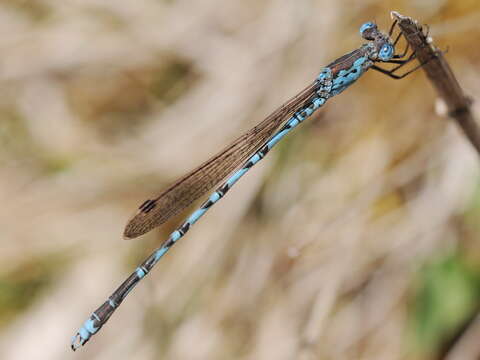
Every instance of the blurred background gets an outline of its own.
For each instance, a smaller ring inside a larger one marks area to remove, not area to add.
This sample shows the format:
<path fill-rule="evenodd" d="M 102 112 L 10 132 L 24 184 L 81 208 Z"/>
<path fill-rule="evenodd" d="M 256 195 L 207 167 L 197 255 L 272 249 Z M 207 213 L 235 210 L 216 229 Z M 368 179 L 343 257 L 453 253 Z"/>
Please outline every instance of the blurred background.
<path fill-rule="evenodd" d="M 254 169 L 179 242 L 128 298 L 98 334 L 75 354 L 70 349 L 70 339 L 85 320 L 155 247 L 159 246 L 188 212 L 137 240 L 122 241 L 123 228 L 131 214 L 143 202 L 232 141 L 312 81 L 327 63 L 363 44 L 357 29 L 371 19 L 388 31 L 391 9 L 429 24 L 435 43 L 443 49 L 465 92 L 476 99 L 480 91 L 479 71 L 480 3 L 476 0 L 381 1 L 179 0 L 2 0 L 0 4 L 0 202 L 0 359 L 479 359 L 480 245 L 479 158 L 453 122 L 444 117 L 442 107 L 422 70 L 398 82 L 372 71 L 303 124 Z M 472 107 L 478 118 L 479 102 Z"/>

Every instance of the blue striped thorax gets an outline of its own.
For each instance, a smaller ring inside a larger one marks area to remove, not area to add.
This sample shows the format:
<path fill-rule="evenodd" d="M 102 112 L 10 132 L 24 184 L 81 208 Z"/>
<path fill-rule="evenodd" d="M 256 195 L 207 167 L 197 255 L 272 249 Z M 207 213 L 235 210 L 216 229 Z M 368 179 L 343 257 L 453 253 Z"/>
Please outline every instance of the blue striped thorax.
<path fill-rule="evenodd" d="M 395 51 L 394 46 L 389 36 L 381 32 L 375 23 L 371 22 L 366 22 L 360 28 L 360 35 L 369 42 L 363 45 L 359 48 L 337 59 L 326 67 L 328 70 L 332 81 L 332 85 L 328 93 L 324 95 L 325 91 L 324 87 L 320 86 L 322 93 L 322 97 L 327 98 L 339 94 L 353 83 L 377 61 L 388 61 L 393 58 Z M 325 74 L 325 69 L 317 79 L 321 85 L 324 80 Z"/>

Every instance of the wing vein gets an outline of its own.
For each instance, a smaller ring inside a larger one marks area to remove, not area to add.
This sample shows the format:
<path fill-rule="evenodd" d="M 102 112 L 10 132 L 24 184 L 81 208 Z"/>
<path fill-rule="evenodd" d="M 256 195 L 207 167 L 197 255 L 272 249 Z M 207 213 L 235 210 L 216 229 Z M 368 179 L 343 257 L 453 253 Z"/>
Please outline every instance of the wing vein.
<path fill-rule="evenodd" d="M 156 197 L 144 203 L 128 222 L 124 231 L 124 236 L 129 239 L 137 237 L 160 225 L 187 207 L 193 202 L 217 185 L 237 168 L 272 136 L 275 130 L 286 121 L 289 116 L 297 109 L 314 95 L 316 87 L 314 82 L 284 104 L 257 125 L 246 132 L 221 151 L 179 179 Z"/>

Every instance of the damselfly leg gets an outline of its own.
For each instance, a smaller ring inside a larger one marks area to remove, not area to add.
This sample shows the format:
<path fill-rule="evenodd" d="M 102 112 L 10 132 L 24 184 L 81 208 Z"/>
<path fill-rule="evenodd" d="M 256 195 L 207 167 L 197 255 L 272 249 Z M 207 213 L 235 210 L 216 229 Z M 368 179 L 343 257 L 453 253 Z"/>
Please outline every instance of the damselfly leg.
<path fill-rule="evenodd" d="M 428 62 L 428 61 L 420 64 L 412 69 L 402 74 L 396 74 L 396 72 L 407 64 L 414 60 L 417 56 L 413 50 L 407 57 L 407 54 L 410 49 L 408 41 L 405 43 L 407 44 L 403 52 L 399 54 L 394 54 L 391 59 L 386 61 L 382 61 L 383 63 L 394 64 L 398 65 L 390 69 L 386 69 L 381 67 L 377 65 L 373 65 L 371 68 L 394 79 L 401 79 L 409 75 L 420 68 Z M 405 35 L 400 31 L 394 40 L 393 45 L 396 46 L 399 41 L 402 37 L 405 38 Z M 396 19 L 392 24 L 389 31 L 389 36 L 391 37 L 397 24 Z M 429 28 L 427 25 L 427 31 L 425 36 L 428 36 Z"/>

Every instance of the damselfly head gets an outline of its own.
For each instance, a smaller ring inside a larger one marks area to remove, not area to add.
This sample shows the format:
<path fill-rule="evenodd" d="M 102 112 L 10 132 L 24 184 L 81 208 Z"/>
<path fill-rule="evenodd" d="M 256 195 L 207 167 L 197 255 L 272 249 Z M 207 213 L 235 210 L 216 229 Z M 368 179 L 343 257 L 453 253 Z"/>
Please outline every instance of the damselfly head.
<path fill-rule="evenodd" d="M 370 41 L 374 42 L 376 50 L 376 57 L 381 61 L 386 61 L 391 60 L 395 52 L 395 49 L 388 35 L 385 34 L 380 31 L 375 23 L 371 22 L 368 22 L 363 24 L 360 28 L 360 33 L 363 38 Z"/>
<path fill-rule="evenodd" d="M 360 28 L 360 33 L 363 38 L 367 40 L 375 40 L 375 36 L 378 32 L 378 29 L 376 24 L 372 22 L 365 22 Z"/>

